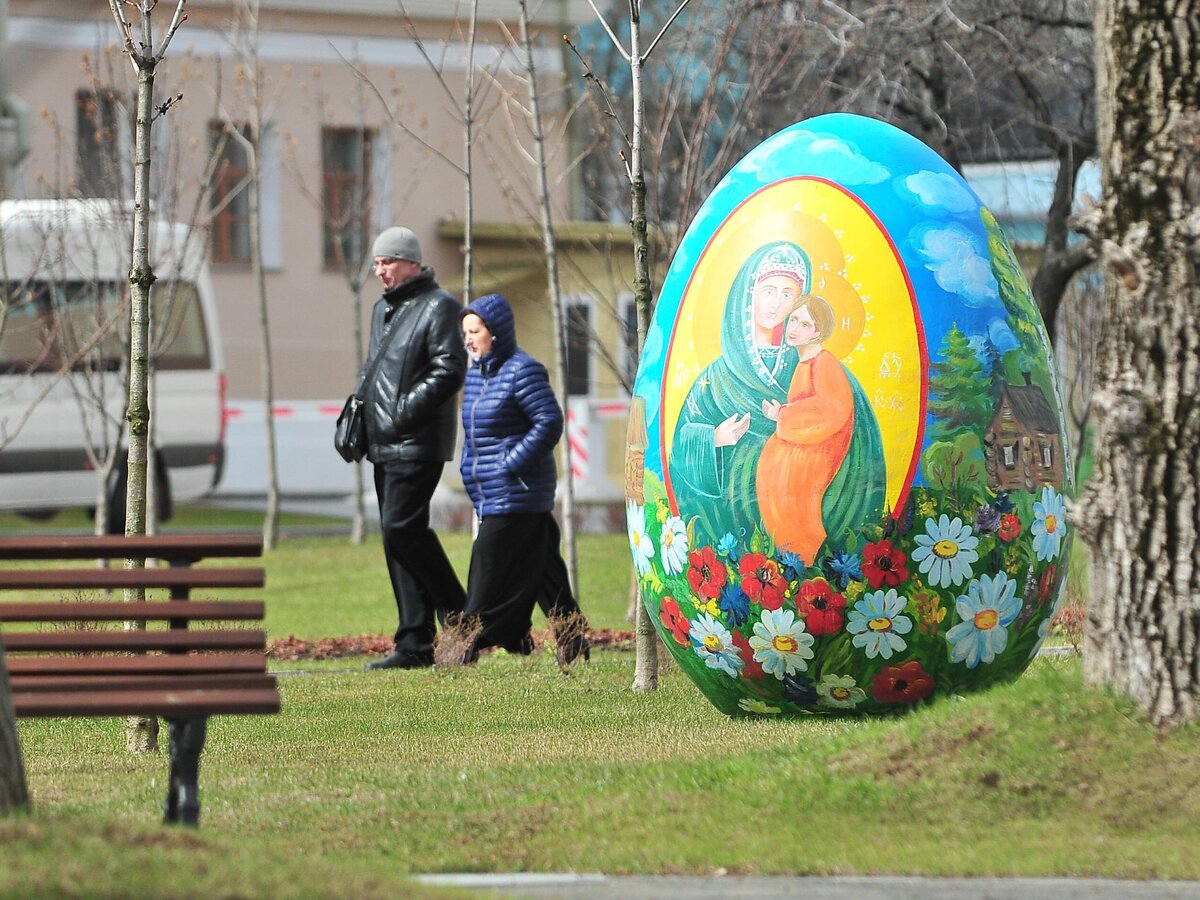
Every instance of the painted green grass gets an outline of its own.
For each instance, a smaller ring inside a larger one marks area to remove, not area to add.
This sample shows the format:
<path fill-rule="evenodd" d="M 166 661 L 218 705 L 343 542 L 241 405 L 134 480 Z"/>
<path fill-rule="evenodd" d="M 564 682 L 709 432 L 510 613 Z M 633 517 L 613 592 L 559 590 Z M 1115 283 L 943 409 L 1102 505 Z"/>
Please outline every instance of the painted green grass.
<path fill-rule="evenodd" d="M 544 652 L 528 660 L 497 653 L 468 670 L 368 673 L 347 662 L 283 666 L 284 713 L 274 717 L 227 717 L 212 722 L 202 778 L 204 820 L 195 836 L 152 827 L 161 798 L 165 759 L 128 755 L 118 720 L 22 721 L 21 736 L 35 808 L 33 819 L 0 824 L 0 894 L 20 894 L 22 885 L 57 886 L 75 867 L 76 848 L 60 832 L 90 846 L 108 833 L 106 860 L 87 884 L 98 894 L 116 892 L 124 865 L 151 866 L 154 853 L 187 860 L 177 896 L 207 895 L 209 866 L 255 874 L 240 895 L 270 893 L 293 872 L 311 895 L 365 896 L 414 872 L 601 871 L 612 873 L 758 873 L 1085 876 L 1200 879 L 1200 759 L 1195 728 L 1159 736 L 1119 700 L 1083 687 L 1077 660 L 1039 660 L 1017 683 L 886 719 L 729 719 L 713 710 L 675 668 L 666 670 L 660 691 L 640 696 L 629 692 L 631 655 L 602 651 L 570 677 L 562 677 Z"/>

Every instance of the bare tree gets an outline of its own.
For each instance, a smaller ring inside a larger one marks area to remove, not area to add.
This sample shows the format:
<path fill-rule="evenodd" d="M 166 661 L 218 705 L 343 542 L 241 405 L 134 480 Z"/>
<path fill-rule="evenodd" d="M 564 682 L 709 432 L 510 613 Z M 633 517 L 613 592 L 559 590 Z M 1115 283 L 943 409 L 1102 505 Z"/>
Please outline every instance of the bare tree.
<path fill-rule="evenodd" d="M 1094 152 L 1091 29 L 1087 0 L 916 0 L 900 5 L 858 0 L 816 4 L 699 0 L 664 40 L 668 62 L 647 71 L 647 123 L 648 216 L 655 223 L 685 225 L 722 175 L 738 159 L 769 134 L 804 118 L 830 111 L 854 112 L 885 119 L 921 138 L 960 170 L 966 163 L 1008 159 L 1054 158 L 1061 163 L 1033 288 L 1051 334 L 1070 279 L 1091 260 L 1092 250 L 1068 228 L 1080 167 Z M 628 115 L 629 68 L 619 54 L 598 52 L 610 44 L 601 34 L 583 45 L 598 78 L 610 86 L 621 114 Z M 625 175 L 607 164 L 616 154 L 589 155 L 586 178 L 598 216 L 610 218 L 614 184 Z M 606 110 L 595 116 L 596 128 L 613 120 Z M 613 133 L 608 142 L 622 145 L 624 136 Z"/>
<path fill-rule="evenodd" d="M 149 259 L 151 127 L 157 117 L 166 113 L 172 104 L 170 100 L 155 108 L 154 86 L 155 72 L 176 32 L 186 18 L 184 10 L 186 0 L 179 0 L 169 25 L 156 39 L 151 21 L 158 0 L 137 0 L 133 2 L 110 1 L 110 7 L 121 33 L 123 45 L 138 77 L 135 137 L 134 180 L 133 257 L 129 280 L 131 286 L 128 427 L 128 490 L 126 502 L 126 535 L 145 534 L 147 452 L 150 411 L 148 399 L 150 290 L 155 278 Z M 126 7 L 133 7 L 138 17 L 131 21 L 126 15 Z M 145 561 L 128 560 L 127 567 L 140 567 Z M 139 599 L 137 591 L 131 591 L 126 599 Z"/>
<path fill-rule="evenodd" d="M 150 412 L 149 399 L 150 347 L 149 334 L 150 293 L 155 277 L 150 264 L 150 185 L 151 129 L 156 117 L 166 114 L 175 100 L 168 100 L 155 107 L 154 87 L 156 68 L 165 55 L 171 40 L 186 18 L 184 10 L 186 0 L 179 0 L 169 24 L 156 39 L 152 22 L 158 0 L 108 0 L 125 48 L 138 78 L 134 150 L 134 206 L 131 268 L 129 278 L 131 289 L 129 344 L 129 377 L 127 475 L 125 530 L 126 535 L 144 534 L 146 529 L 146 494 Z M 130 748 L 136 751 L 156 750 L 157 727 L 154 719 L 130 720 L 127 738 Z M 127 588 L 124 599 L 131 601 L 144 599 L 144 590 Z M 126 559 L 126 568 L 144 568 L 145 559 Z M 126 17 L 126 6 L 138 13 L 133 20 Z"/>
<path fill-rule="evenodd" d="M 462 164 L 450 162 L 462 176 L 464 187 L 463 299 L 467 302 L 471 300 L 474 268 L 473 247 L 474 196 L 473 187 L 473 170 L 477 128 L 484 123 L 478 113 L 495 78 L 477 79 L 476 50 L 478 0 L 470 0 L 466 32 L 462 32 L 462 24 L 456 16 L 452 23 L 452 35 L 465 44 L 466 52 L 464 80 L 461 103 L 456 97 L 446 73 L 446 60 L 444 54 L 437 59 L 430 51 L 401 0 L 400 7 L 411 38 L 448 99 L 463 129 L 463 151 Z M 491 77 L 501 62 L 498 58 L 485 72 Z M 452 161 L 442 153 L 443 160 Z"/>
<path fill-rule="evenodd" d="M 567 333 L 559 275 L 557 244 L 555 233 L 547 145 L 527 0 L 519 0 L 518 32 L 515 38 L 509 33 L 510 42 L 521 56 L 527 97 L 524 103 L 509 95 L 524 121 L 524 128 L 514 128 L 517 148 L 523 153 L 522 137 L 533 142 L 533 154 L 524 153 L 536 176 L 535 198 L 542 239 L 542 255 L 546 265 L 547 287 L 553 330 L 553 347 L 558 385 L 556 389 L 566 410 L 569 397 L 569 382 L 567 364 Z M 566 562 L 572 590 L 578 593 L 578 570 L 575 531 L 575 498 L 571 443 L 566 439 L 563 443 L 565 477 L 565 492 L 562 502 L 562 523 Z"/>
<path fill-rule="evenodd" d="M 264 407 L 265 458 L 267 490 L 263 527 L 264 550 L 273 549 L 278 540 L 278 518 L 280 501 L 277 438 L 273 409 L 274 397 L 274 378 L 268 297 L 263 259 L 262 204 L 263 157 L 262 150 L 264 136 L 272 126 L 266 106 L 265 73 L 259 57 L 259 0 L 239 0 L 232 41 L 243 74 L 245 118 L 239 121 L 226 111 L 223 115 L 225 139 L 239 147 L 247 162 L 246 184 L 235 187 L 233 193 L 244 189 L 247 193 L 249 245 L 252 280 L 258 300 L 260 372 Z"/>
<path fill-rule="evenodd" d="M 1096 468 L 1076 520 L 1092 551 L 1090 600 L 1084 637 L 1084 668 L 1086 680 L 1126 693 L 1155 726 L 1171 727 L 1200 717 L 1200 568 L 1196 562 L 1200 525 L 1200 171 L 1200 47 L 1195 40 L 1200 1 L 1188 0 L 1165 6 L 1126 0 L 1097 0 L 1096 18 L 1103 201 L 1094 219 L 1094 235 L 1107 266 L 1106 319 L 1092 413 L 1097 430 Z"/>
<path fill-rule="evenodd" d="M 688 5 L 689 0 L 682 0 L 650 44 L 643 51 L 641 26 L 643 3 L 639 0 L 629 0 L 629 47 L 625 47 L 593 2 L 589 2 L 612 43 L 629 66 L 632 97 L 632 126 L 626 135 L 629 149 L 626 170 L 630 190 L 634 264 L 634 295 L 638 321 L 637 351 L 639 355 L 649 328 L 654 299 L 650 280 L 648 224 L 646 210 L 646 181 L 643 154 L 645 139 L 644 128 L 643 71 L 646 61 L 672 24 Z M 633 685 L 634 691 L 648 691 L 658 689 L 658 656 L 657 635 L 644 603 L 639 603 L 640 610 L 636 624 L 636 643 L 637 657 Z"/>
<path fill-rule="evenodd" d="M 351 332 L 355 369 L 361 368 L 365 353 L 365 336 L 363 326 L 363 290 L 371 269 L 370 249 L 376 208 L 380 200 L 374 188 L 378 175 L 375 170 L 376 146 L 381 139 L 376 130 L 368 125 L 366 83 L 356 78 L 352 108 L 354 115 L 354 126 L 336 127 L 334 135 L 327 135 L 325 123 L 341 122 L 330 113 L 331 108 L 344 108 L 344 101 L 335 105 L 317 83 L 313 115 L 322 126 L 321 182 L 314 188 L 305 176 L 312 165 L 302 164 L 290 155 L 289 167 L 300 192 L 320 213 L 325 239 L 326 262 L 341 273 L 351 297 Z M 354 508 L 351 531 L 351 544 L 360 545 L 366 537 L 366 514 L 364 496 L 364 463 L 359 462 L 352 469 Z M 337 156 L 346 166 L 334 172 L 329 167 Z M 416 179 L 408 181 L 410 192 Z"/>

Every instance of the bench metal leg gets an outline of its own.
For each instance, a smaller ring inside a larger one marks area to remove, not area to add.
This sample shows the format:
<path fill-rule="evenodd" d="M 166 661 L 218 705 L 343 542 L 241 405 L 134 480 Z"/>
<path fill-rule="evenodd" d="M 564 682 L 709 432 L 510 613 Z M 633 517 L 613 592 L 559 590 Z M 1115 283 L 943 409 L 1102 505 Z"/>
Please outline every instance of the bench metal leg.
<path fill-rule="evenodd" d="M 200 807 L 198 788 L 199 764 L 206 737 L 207 717 L 189 719 L 169 720 L 169 779 L 167 799 L 164 804 L 164 822 L 170 824 L 176 823 L 198 827 Z"/>

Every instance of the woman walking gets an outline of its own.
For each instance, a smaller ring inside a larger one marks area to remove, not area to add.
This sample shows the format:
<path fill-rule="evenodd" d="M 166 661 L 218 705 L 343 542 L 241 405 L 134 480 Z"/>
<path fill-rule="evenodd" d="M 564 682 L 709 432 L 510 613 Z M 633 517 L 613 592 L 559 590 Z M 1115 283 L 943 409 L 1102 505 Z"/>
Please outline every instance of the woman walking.
<path fill-rule="evenodd" d="M 545 367 L 518 347 L 512 311 L 505 297 L 492 293 L 470 303 L 460 316 L 464 339 L 471 362 L 466 377 L 462 413 L 464 432 L 461 474 L 479 522 L 468 575 L 466 617 L 477 619 L 482 629 L 464 657 L 472 661 L 483 648 L 497 646 L 522 655 L 532 652 L 531 619 L 534 604 L 539 604 L 556 630 L 557 659 L 564 666 L 580 655 L 590 656 L 582 613 L 573 594 L 559 547 L 560 531 L 552 513 L 557 479 L 553 450 L 563 431 L 563 413 L 551 388 Z"/>

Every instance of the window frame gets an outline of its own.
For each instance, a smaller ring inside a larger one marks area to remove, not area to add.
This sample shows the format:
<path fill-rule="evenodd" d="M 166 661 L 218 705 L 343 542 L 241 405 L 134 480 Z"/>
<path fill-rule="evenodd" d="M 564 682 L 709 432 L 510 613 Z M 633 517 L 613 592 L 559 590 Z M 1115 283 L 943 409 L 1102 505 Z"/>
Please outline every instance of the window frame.
<path fill-rule="evenodd" d="M 237 129 L 249 140 L 250 129 L 248 124 L 216 120 L 209 123 L 210 147 L 215 150 L 218 142 L 224 135 L 225 141 L 213 178 L 209 207 L 211 214 L 211 254 L 213 263 L 230 264 L 249 264 L 252 255 L 249 211 L 250 165 L 245 156 L 245 150 L 237 139 L 227 133 L 232 129 Z M 240 246 L 239 227 L 244 235 L 244 246 Z M 241 158 L 231 157 L 231 151 Z"/>
<path fill-rule="evenodd" d="M 125 97 L 119 89 L 108 86 L 88 87 L 75 91 L 75 145 L 76 189 L 82 198 L 106 198 L 128 196 L 131 187 L 130 168 L 127 164 L 133 148 L 135 101 Z"/>
<path fill-rule="evenodd" d="M 358 126 L 322 126 L 321 131 L 322 257 L 325 268 L 340 269 L 349 266 L 355 268 L 366 259 L 374 226 L 374 166 L 375 144 L 378 139 L 378 129 Z M 331 153 L 330 139 L 357 137 L 357 146 L 353 151 L 359 168 L 332 168 L 330 162 L 336 154 Z M 357 229 L 352 228 L 353 221 L 339 228 L 333 224 L 338 219 L 347 194 L 350 208 L 357 208 Z M 355 259 L 347 259 L 346 245 L 357 241 L 361 243 Z M 340 244 L 341 252 L 335 252 Z"/>
<path fill-rule="evenodd" d="M 593 346 L 593 340 L 595 333 L 595 298 L 587 294 L 568 294 L 563 296 L 565 314 L 566 342 L 566 377 L 568 397 L 594 397 L 596 389 L 596 356 Z M 572 347 L 579 346 L 578 340 L 573 339 L 572 322 L 577 310 L 582 310 L 586 328 L 583 333 L 584 364 L 586 368 L 586 389 L 581 391 L 575 389 L 573 382 L 577 382 L 572 365 L 573 360 Z"/>

